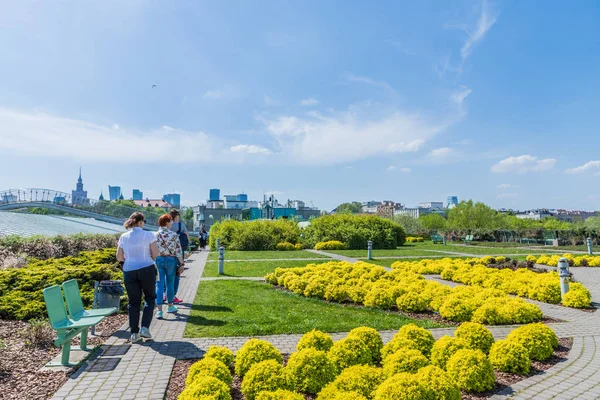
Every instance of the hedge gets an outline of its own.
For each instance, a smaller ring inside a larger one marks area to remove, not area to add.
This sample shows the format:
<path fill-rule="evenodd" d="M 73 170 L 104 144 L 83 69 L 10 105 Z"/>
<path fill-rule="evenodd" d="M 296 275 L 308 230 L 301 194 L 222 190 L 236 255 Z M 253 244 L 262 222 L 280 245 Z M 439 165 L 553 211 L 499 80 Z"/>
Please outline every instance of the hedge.
<path fill-rule="evenodd" d="M 348 245 L 348 249 L 366 249 L 368 240 L 373 240 L 373 249 L 393 249 L 405 243 L 406 236 L 402 226 L 390 220 L 378 216 L 370 215 L 360 215 L 341 214 L 324 216 L 312 220 L 310 226 L 306 228 L 305 233 L 306 239 L 310 247 L 314 247 L 318 242 L 339 241 Z"/>
<path fill-rule="evenodd" d="M 300 241 L 300 229 L 295 221 L 290 220 L 281 219 L 277 220 L 265 220 L 243 221 L 226 220 L 217 222 L 210 228 L 209 243 L 211 250 L 216 250 L 216 239 L 219 238 L 222 246 L 229 250 L 253 251 L 270 250 L 277 250 L 277 243 L 287 242 L 294 245 Z"/>

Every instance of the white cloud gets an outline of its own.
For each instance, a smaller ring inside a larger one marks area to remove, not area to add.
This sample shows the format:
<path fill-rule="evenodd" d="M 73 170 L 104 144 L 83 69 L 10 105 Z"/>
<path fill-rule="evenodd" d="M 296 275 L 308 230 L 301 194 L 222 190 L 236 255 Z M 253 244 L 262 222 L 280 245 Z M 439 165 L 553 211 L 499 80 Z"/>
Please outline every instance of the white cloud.
<path fill-rule="evenodd" d="M 303 106 L 308 107 L 314 106 L 320 103 L 319 102 L 319 101 L 313 98 L 307 98 L 309 99 L 305 99 L 301 100 L 300 104 Z"/>
<path fill-rule="evenodd" d="M 466 60 L 475 46 L 482 41 L 484 37 L 489 30 L 496 22 L 496 16 L 488 9 L 486 0 L 482 0 L 481 13 L 475 26 L 475 30 L 471 32 L 467 30 L 466 31 L 469 36 L 461 48 L 461 59 Z"/>
<path fill-rule="evenodd" d="M 233 152 L 241 153 L 254 154 L 264 154 L 268 155 L 272 153 L 270 150 L 264 147 L 253 145 L 240 144 L 240 145 L 233 146 L 229 149 Z"/>
<path fill-rule="evenodd" d="M 471 89 L 466 86 L 461 85 L 461 89 L 452 94 L 452 100 L 459 105 L 462 105 L 463 101 L 467 98 L 472 91 Z"/>
<path fill-rule="evenodd" d="M 202 132 L 193 132 L 167 127 L 145 131 L 125 128 L 121 126 L 117 130 L 111 125 L 104 126 L 82 120 L 66 118 L 38 111 L 28 112 L 0 107 L 0 151 L 8 151 L 20 155 L 57 158 L 68 158 L 78 160 L 123 163 L 155 163 L 159 161 L 167 161 L 184 163 L 193 162 L 214 162 L 222 159 L 221 155 L 225 153 L 225 146 L 220 139 Z M 179 155 L 173 158 L 173 154 Z"/>
<path fill-rule="evenodd" d="M 232 98 L 236 98 L 240 97 L 240 93 L 237 90 L 230 86 L 225 86 L 225 87 L 217 89 L 208 90 L 203 93 L 202 98 L 210 100 L 218 100 Z"/>
<path fill-rule="evenodd" d="M 269 96 L 265 95 L 264 98 L 264 102 L 266 106 L 274 106 L 279 104 L 279 102 L 278 101 L 274 99 Z"/>
<path fill-rule="evenodd" d="M 567 169 L 564 173 L 571 174 L 577 174 L 587 172 L 592 170 L 596 170 L 600 169 L 600 161 L 590 161 L 578 167 Z"/>
<path fill-rule="evenodd" d="M 509 198 L 514 198 L 518 196 L 518 194 L 516 193 L 502 193 L 498 195 L 497 196 L 498 199 Z"/>
<path fill-rule="evenodd" d="M 397 95 L 397 91 L 390 86 L 387 82 L 383 81 L 378 81 L 371 78 L 356 75 L 346 72 L 342 77 L 349 82 L 356 83 L 362 83 L 374 86 L 383 89 L 393 95 Z"/>
<path fill-rule="evenodd" d="M 393 111 L 384 112 L 379 109 L 375 112 L 378 116 L 373 116 L 371 111 L 354 107 L 350 111 L 325 115 L 314 112 L 301 117 L 295 116 L 281 116 L 271 120 L 263 119 L 267 131 L 277 142 L 287 162 L 316 165 L 327 165 L 345 163 L 386 153 L 416 152 L 429 139 L 441 132 L 449 125 L 457 120 L 456 115 L 447 121 L 435 122 L 416 113 Z"/>
<path fill-rule="evenodd" d="M 173 131 L 176 129 L 169 126 L 165 125 L 164 125 L 161 128 L 164 130 L 169 131 Z"/>
<path fill-rule="evenodd" d="M 413 170 L 412 169 L 407 167 L 403 167 L 399 169 L 400 172 L 405 173 L 409 173 Z"/>
<path fill-rule="evenodd" d="M 517 157 L 511 156 L 499 162 L 491 167 L 491 171 L 497 173 L 505 173 L 514 172 L 518 173 L 535 172 L 540 172 L 552 169 L 556 164 L 557 160 L 552 158 L 542 159 L 538 159 L 537 157 L 529 155 L 522 155 Z"/>
<path fill-rule="evenodd" d="M 500 190 L 505 190 L 513 188 L 517 188 L 520 186 L 509 184 L 501 184 L 496 187 Z"/>
<path fill-rule="evenodd" d="M 430 157 L 437 158 L 445 158 L 452 154 L 453 152 L 452 148 L 447 147 L 444 147 L 440 148 L 434 149 L 428 154 Z"/>
<path fill-rule="evenodd" d="M 387 169 L 388 171 L 392 171 L 396 170 L 397 167 L 392 165 L 391 167 L 390 165 Z"/>
<path fill-rule="evenodd" d="M 113 124 L 112 127 L 112 129 L 117 130 L 121 127 L 117 124 Z"/>

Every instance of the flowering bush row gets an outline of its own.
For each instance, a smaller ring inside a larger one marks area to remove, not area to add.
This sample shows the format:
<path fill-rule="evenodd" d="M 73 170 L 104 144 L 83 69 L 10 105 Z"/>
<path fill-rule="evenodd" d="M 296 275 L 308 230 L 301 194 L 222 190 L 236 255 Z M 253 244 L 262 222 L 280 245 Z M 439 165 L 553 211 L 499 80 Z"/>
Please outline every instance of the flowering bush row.
<path fill-rule="evenodd" d="M 389 273 L 382 267 L 364 262 L 353 263 L 335 261 L 319 265 L 311 264 L 301 268 L 279 268 L 265 277 L 266 281 L 274 285 L 282 286 L 297 294 L 309 297 L 314 297 L 337 302 L 349 302 L 382 309 L 398 309 L 404 312 L 412 312 L 416 313 L 428 311 L 439 312 L 441 316 L 449 320 L 458 322 L 471 321 L 492 325 L 535 322 L 542 318 L 542 313 L 538 307 L 521 299 L 509 297 L 504 291 L 473 286 L 451 288 L 438 282 L 425 280 L 423 276 L 409 268 L 405 269 L 398 268 Z"/>
<path fill-rule="evenodd" d="M 411 243 L 424 242 L 424 238 L 422 237 L 414 237 L 410 236 L 405 238 L 407 243 Z"/>
<path fill-rule="evenodd" d="M 533 262 L 539 264 L 546 265 L 554 267 L 558 267 L 558 262 L 560 258 L 566 258 L 569 262 L 569 266 L 581 267 L 600 267 L 600 256 L 593 256 L 587 255 L 575 256 L 569 253 L 561 255 L 543 255 L 538 257 L 531 255 L 527 256 L 527 261 Z"/>
<path fill-rule="evenodd" d="M 294 244 L 287 242 L 281 242 L 276 245 L 276 250 L 281 251 L 287 251 L 302 250 L 304 249 L 304 245 L 302 243 L 298 243 Z"/>
<path fill-rule="evenodd" d="M 331 241 L 322 242 L 318 242 L 313 249 L 318 250 L 343 250 L 348 248 L 349 247 L 345 244 L 339 241 L 335 240 L 331 240 Z"/>
<path fill-rule="evenodd" d="M 424 260 L 413 262 L 397 262 L 392 265 L 393 269 L 400 271 L 410 271 L 422 274 L 440 274 L 443 279 L 483 288 L 489 289 L 488 295 L 510 294 L 531 299 L 553 304 L 561 303 L 560 281 L 557 272 L 538 273 L 524 268 L 515 270 L 490 268 L 485 265 L 491 262 L 503 262 L 504 257 L 484 257 L 480 259 L 470 259 L 464 260 L 458 259 Z M 590 306 L 591 300 L 590 292 L 580 283 L 570 282 L 570 294 L 562 300 L 563 305 L 576 308 L 585 308 Z M 492 319 L 496 318 L 490 309 L 484 312 Z M 463 310 L 468 314 L 467 309 Z"/>
<path fill-rule="evenodd" d="M 282 356 L 274 346 L 266 341 L 251 339 L 235 355 L 235 371 L 242 380 L 241 391 L 247 400 L 302 400 L 305 394 L 316 395 L 316 400 L 356 399 L 377 400 L 442 399 L 457 400 L 461 398 L 461 390 L 469 392 L 484 392 L 493 388 L 495 382 L 494 369 L 521 374 L 528 374 L 532 359 L 542 360 L 551 356 L 558 342 L 553 330 L 542 324 L 526 325 L 510 333 L 507 339 L 495 342 L 490 331 L 480 324 L 464 323 L 457 330 L 454 337 L 445 336 L 436 341 L 430 332 L 413 324 L 403 326 L 385 346 L 378 332 L 371 328 L 363 327 L 354 329 L 344 338 L 334 343 L 328 334 L 314 330 L 304 335 L 286 365 L 282 365 Z M 192 365 L 188 373 L 185 389 L 178 400 L 207 399 L 230 400 L 231 371 L 232 365 L 227 363 L 234 358 L 230 350 L 213 345 L 203 359 Z"/>

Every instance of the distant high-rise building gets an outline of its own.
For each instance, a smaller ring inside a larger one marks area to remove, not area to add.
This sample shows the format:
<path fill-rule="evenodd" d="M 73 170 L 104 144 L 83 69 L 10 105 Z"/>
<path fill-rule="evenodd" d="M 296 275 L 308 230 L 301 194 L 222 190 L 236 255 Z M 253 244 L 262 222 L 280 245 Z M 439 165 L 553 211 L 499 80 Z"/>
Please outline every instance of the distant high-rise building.
<path fill-rule="evenodd" d="M 133 193 L 132 198 L 134 200 L 143 200 L 143 192 L 138 189 L 133 189 Z"/>
<path fill-rule="evenodd" d="M 457 206 L 458 204 L 458 197 L 456 196 L 448 196 L 447 199 L 447 208 L 453 208 Z"/>
<path fill-rule="evenodd" d="M 108 186 L 109 190 L 109 199 L 110 201 L 114 201 L 118 200 L 121 196 L 121 187 L 119 186 L 109 186 L 111 185 Z"/>
<path fill-rule="evenodd" d="M 180 206 L 180 194 L 174 193 L 170 193 L 172 194 L 167 194 L 163 195 L 163 200 L 177 208 L 181 207 Z"/>
<path fill-rule="evenodd" d="M 220 199 L 220 189 L 210 189 L 209 194 L 209 201 L 219 201 Z"/>
<path fill-rule="evenodd" d="M 105 200 L 102 191 L 99 197 L 99 201 L 104 201 Z"/>
<path fill-rule="evenodd" d="M 87 191 L 84 190 L 83 185 L 81 173 L 81 167 L 78 180 L 76 186 L 76 190 L 72 191 L 72 203 L 75 204 L 82 204 L 86 201 L 87 197 Z"/>

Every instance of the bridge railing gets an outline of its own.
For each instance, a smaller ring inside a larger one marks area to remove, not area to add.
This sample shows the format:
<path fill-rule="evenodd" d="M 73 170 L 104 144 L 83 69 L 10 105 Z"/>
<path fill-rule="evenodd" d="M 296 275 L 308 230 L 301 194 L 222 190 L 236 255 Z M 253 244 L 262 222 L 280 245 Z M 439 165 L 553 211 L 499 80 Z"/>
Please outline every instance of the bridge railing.
<path fill-rule="evenodd" d="M 12 189 L 0 191 L 0 205 L 7 204 L 23 203 L 24 207 L 29 203 L 48 203 L 67 208 L 81 210 L 126 220 L 133 212 L 141 212 L 145 216 L 147 224 L 158 226 L 158 218 L 165 213 L 165 209 L 158 207 L 132 207 L 120 204 L 119 202 L 103 201 L 86 198 L 82 198 L 74 197 L 70 194 L 63 192 L 49 189 L 35 188 L 29 188 L 25 189 Z M 192 221 L 183 221 L 190 230 L 193 226 Z"/>

